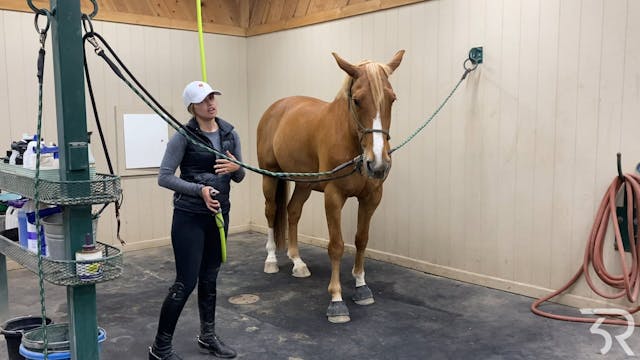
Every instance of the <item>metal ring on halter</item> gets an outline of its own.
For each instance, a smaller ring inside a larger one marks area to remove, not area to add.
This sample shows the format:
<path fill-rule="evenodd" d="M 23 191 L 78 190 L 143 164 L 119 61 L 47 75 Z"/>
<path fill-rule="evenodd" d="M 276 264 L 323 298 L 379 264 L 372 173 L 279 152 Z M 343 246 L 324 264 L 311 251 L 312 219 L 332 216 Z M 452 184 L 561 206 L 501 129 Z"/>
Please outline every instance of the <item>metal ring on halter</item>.
<path fill-rule="evenodd" d="M 478 67 L 478 63 L 474 63 L 470 58 L 468 58 L 464 61 L 463 66 L 463 68 L 468 72 L 470 72 L 474 70 Z M 467 66 L 467 62 L 471 63 L 473 65 L 470 67 Z"/>
<path fill-rule="evenodd" d="M 49 29 L 50 25 L 50 18 L 51 14 L 48 10 L 44 9 L 40 9 L 40 11 L 36 13 L 34 20 L 34 25 L 37 32 L 42 35 L 47 33 Z M 45 15 L 47 20 L 44 28 L 40 29 L 39 24 L 38 20 L 40 15 Z"/>

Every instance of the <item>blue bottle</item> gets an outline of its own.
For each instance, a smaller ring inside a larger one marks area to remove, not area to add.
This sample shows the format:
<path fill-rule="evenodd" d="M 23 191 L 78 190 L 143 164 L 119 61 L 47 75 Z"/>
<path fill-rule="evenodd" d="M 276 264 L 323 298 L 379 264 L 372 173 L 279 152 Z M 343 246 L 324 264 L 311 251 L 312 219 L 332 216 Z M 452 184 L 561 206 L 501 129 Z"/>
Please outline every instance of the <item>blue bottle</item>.
<path fill-rule="evenodd" d="M 18 212 L 18 224 L 19 232 L 18 230 L 19 238 L 19 242 L 20 246 L 26 249 L 28 248 L 28 238 L 27 221 L 27 217 L 26 213 L 23 209 L 19 209 Z"/>

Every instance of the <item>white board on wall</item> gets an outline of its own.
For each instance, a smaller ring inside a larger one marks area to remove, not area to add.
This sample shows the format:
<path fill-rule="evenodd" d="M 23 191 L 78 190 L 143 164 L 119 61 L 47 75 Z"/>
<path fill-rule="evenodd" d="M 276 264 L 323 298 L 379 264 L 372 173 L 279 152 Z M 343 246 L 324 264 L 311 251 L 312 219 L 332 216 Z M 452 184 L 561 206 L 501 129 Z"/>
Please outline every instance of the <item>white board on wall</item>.
<path fill-rule="evenodd" d="M 124 114 L 123 128 L 124 132 L 125 158 L 125 168 L 129 169 L 150 168 L 159 167 L 166 148 L 168 140 L 168 128 L 166 122 L 159 116 L 155 114 Z"/>

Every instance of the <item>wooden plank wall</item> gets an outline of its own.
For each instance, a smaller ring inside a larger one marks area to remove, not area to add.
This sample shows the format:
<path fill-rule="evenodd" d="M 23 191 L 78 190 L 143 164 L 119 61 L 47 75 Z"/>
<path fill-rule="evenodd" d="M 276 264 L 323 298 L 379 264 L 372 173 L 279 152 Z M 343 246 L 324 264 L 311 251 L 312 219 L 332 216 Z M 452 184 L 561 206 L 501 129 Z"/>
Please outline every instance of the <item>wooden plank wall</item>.
<path fill-rule="evenodd" d="M 453 278 L 533 296 L 561 287 L 579 269 L 597 206 L 608 185 L 616 175 L 616 152 L 623 152 L 623 171 L 632 173 L 640 158 L 639 123 L 640 101 L 638 61 L 640 57 L 639 2 L 632 0 L 446 0 L 426 2 L 297 29 L 248 38 L 250 96 L 249 128 L 255 128 L 262 111 L 278 98 L 291 95 L 308 95 L 331 101 L 335 95 L 344 75 L 330 55 L 333 50 L 354 63 L 365 58 L 386 61 L 399 49 L 407 49 L 404 61 L 391 79 L 398 96 L 391 131 L 392 143 L 399 143 L 430 115 L 459 78 L 469 48 L 484 45 L 485 63 L 466 81 L 439 116 L 409 145 L 396 153 L 381 205 L 373 219 L 369 247 L 371 256 Z M 327 234 L 322 196 L 314 194 L 306 205 L 299 229 L 305 242 L 326 245 Z M 600 299 L 581 282 L 561 301 L 575 305 L 593 305 L 593 299 Z M 346 242 L 353 245 L 356 215 L 355 201 L 349 201 L 343 212 L 343 226 Z M 256 228 L 266 229 L 261 205 L 251 209 Z M 251 187 L 253 204 L 262 204 L 259 179 Z M 613 245 L 605 248 L 607 263 L 615 270 L 620 261 L 613 257 Z"/>
<path fill-rule="evenodd" d="M 241 36 L 248 36 L 283 30 L 342 18 L 423 1 L 425 0 L 201 0 L 204 32 Z M 96 0 L 99 10 L 96 19 L 115 22 L 187 30 L 197 30 L 195 0 Z M 1 0 L 0 9 L 14 10 L 31 12 L 25 0 Z M 49 8 L 50 0 L 33 0 L 33 4 L 40 8 Z M 83 0 L 82 5 L 84 13 L 90 13 L 93 9 L 90 2 Z"/>
<path fill-rule="evenodd" d="M 284 30 L 343 18 L 423 1 L 425 0 L 272 0 L 268 1 L 258 0 L 249 0 L 250 4 L 249 8 L 250 12 L 247 34 L 249 36 Z"/>
<path fill-rule="evenodd" d="M 95 20 L 100 20 L 114 22 L 184 30 L 197 30 L 196 13 L 196 0 L 96 0 L 99 10 Z M 245 36 L 248 22 L 247 15 L 250 11 L 246 6 L 247 2 L 240 0 L 202 0 L 203 32 Z M 1 0 L 0 9 L 14 10 L 31 12 L 25 0 Z M 49 8 L 50 0 L 33 0 L 34 5 L 40 8 Z M 90 13 L 93 9 L 90 1 L 81 1 L 83 12 Z"/>

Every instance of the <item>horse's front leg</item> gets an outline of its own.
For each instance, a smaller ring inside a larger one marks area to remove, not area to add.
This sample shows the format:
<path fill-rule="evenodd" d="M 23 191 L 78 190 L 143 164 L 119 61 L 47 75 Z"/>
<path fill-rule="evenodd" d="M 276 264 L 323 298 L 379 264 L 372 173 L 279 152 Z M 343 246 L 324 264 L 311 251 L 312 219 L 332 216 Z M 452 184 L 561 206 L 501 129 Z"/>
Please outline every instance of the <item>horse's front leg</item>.
<path fill-rule="evenodd" d="M 368 193 L 366 197 L 359 198 L 358 217 L 357 230 L 355 239 L 356 253 L 354 265 L 352 272 L 355 282 L 356 289 L 355 294 L 352 299 L 357 305 L 369 305 L 374 303 L 373 295 L 365 280 L 364 263 L 364 257 L 366 248 L 368 243 L 370 223 L 372 217 L 382 197 L 382 186 L 373 191 Z"/>
<path fill-rule="evenodd" d="M 346 198 L 331 186 L 327 186 L 325 190 L 325 209 L 329 234 L 329 239 L 328 252 L 331 263 L 331 277 L 328 289 L 331 296 L 331 303 L 327 310 L 327 316 L 329 321 L 333 323 L 342 323 L 350 321 L 349 312 L 347 307 L 342 298 L 340 279 L 340 264 L 344 249 L 344 244 L 341 231 L 341 210 L 344 205 Z"/>
<path fill-rule="evenodd" d="M 296 184 L 294 191 L 287 207 L 288 215 L 288 223 L 289 239 L 287 256 L 292 260 L 293 264 L 292 275 L 295 277 L 309 277 L 311 274 L 307 266 L 300 257 L 297 239 L 297 233 L 298 223 L 301 216 L 303 205 L 309 197 L 311 192 L 311 187 L 308 185 L 300 184 Z"/>

